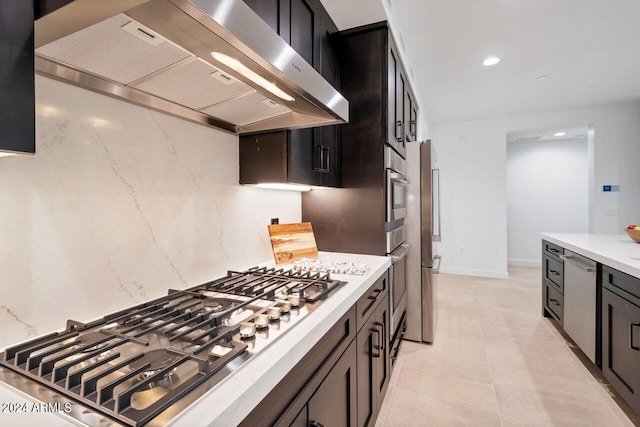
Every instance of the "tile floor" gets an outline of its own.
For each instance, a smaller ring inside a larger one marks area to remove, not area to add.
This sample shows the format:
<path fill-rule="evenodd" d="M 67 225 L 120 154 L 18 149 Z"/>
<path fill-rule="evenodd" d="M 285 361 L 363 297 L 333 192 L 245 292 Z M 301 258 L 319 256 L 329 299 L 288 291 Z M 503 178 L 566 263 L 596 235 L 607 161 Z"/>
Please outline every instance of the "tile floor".
<path fill-rule="evenodd" d="M 440 275 L 437 297 L 438 315 L 434 345 L 404 342 L 376 426 L 601 426 L 605 427 L 639 425 L 637 416 L 628 416 L 616 402 L 601 378 L 594 377 L 560 332 L 541 313 L 541 299 L 540 270 L 536 268 L 511 267 L 509 280 Z"/>

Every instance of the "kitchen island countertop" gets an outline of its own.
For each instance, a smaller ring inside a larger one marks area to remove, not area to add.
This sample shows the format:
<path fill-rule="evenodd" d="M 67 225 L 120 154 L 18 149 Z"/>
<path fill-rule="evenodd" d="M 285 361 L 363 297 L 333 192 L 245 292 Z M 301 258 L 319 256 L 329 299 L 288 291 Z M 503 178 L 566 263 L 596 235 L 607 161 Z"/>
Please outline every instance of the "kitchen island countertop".
<path fill-rule="evenodd" d="M 605 265 L 630 275 L 640 278 L 640 245 L 632 240 L 625 234 L 614 235 L 604 234 L 584 234 L 562 233 L 541 233 L 542 239 L 558 245 L 564 248 L 577 253 Z"/>

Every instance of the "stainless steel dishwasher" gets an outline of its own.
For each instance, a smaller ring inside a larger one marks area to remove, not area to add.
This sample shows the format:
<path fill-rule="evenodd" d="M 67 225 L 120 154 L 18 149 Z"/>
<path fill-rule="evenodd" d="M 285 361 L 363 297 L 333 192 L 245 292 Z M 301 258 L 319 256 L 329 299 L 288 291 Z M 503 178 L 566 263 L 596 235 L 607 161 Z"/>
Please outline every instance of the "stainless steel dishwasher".
<path fill-rule="evenodd" d="M 559 256 L 564 260 L 564 319 L 563 328 L 585 354 L 595 363 L 596 355 L 596 289 L 597 273 L 596 262 L 565 249 L 564 254 Z"/>

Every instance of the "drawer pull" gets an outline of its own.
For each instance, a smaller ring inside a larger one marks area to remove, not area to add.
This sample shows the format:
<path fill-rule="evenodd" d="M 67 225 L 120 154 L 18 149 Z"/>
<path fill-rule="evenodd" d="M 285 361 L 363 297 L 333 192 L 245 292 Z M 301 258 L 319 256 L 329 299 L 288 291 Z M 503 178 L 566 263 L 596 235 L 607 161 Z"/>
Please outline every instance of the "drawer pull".
<path fill-rule="evenodd" d="M 553 299 L 551 298 L 550 297 L 549 302 L 558 306 L 560 305 L 559 301 L 557 299 Z"/>
<path fill-rule="evenodd" d="M 548 252 L 549 251 L 553 253 L 558 253 L 561 252 L 557 249 L 553 248 L 548 248 Z"/>
<path fill-rule="evenodd" d="M 554 270 L 548 270 L 548 273 L 555 276 L 559 276 L 561 274 L 558 271 Z"/>
<path fill-rule="evenodd" d="M 634 345 L 633 342 L 633 333 L 634 327 L 636 327 L 640 326 L 640 323 L 630 323 L 629 326 L 629 332 L 630 330 L 629 339 L 629 347 L 634 350 L 639 351 L 640 351 L 640 347 Z"/>
<path fill-rule="evenodd" d="M 324 424 L 321 423 L 315 420 L 311 420 L 309 423 L 309 426 L 312 427 L 325 427 Z"/>
<path fill-rule="evenodd" d="M 382 290 L 380 289 L 375 289 L 368 297 L 368 299 L 372 300 L 376 300 L 382 292 Z"/>

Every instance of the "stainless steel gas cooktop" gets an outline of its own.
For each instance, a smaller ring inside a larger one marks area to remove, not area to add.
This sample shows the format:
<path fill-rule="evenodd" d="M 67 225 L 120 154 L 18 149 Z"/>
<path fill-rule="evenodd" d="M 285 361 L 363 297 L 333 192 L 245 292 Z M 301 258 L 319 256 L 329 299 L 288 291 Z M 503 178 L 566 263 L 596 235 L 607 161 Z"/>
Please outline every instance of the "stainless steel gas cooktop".
<path fill-rule="evenodd" d="M 298 323 L 335 289 L 345 283 L 333 280 L 330 276 L 256 267 L 243 272 L 229 272 L 226 277 L 185 290 L 170 290 L 168 295 L 106 316 L 101 319 L 86 324 L 68 320 L 65 331 L 50 334 L 10 348 L 0 355 L 0 380 L 32 396 L 38 400 L 67 410 L 68 415 L 87 425 L 164 425 L 262 349 L 271 344 Z"/>

